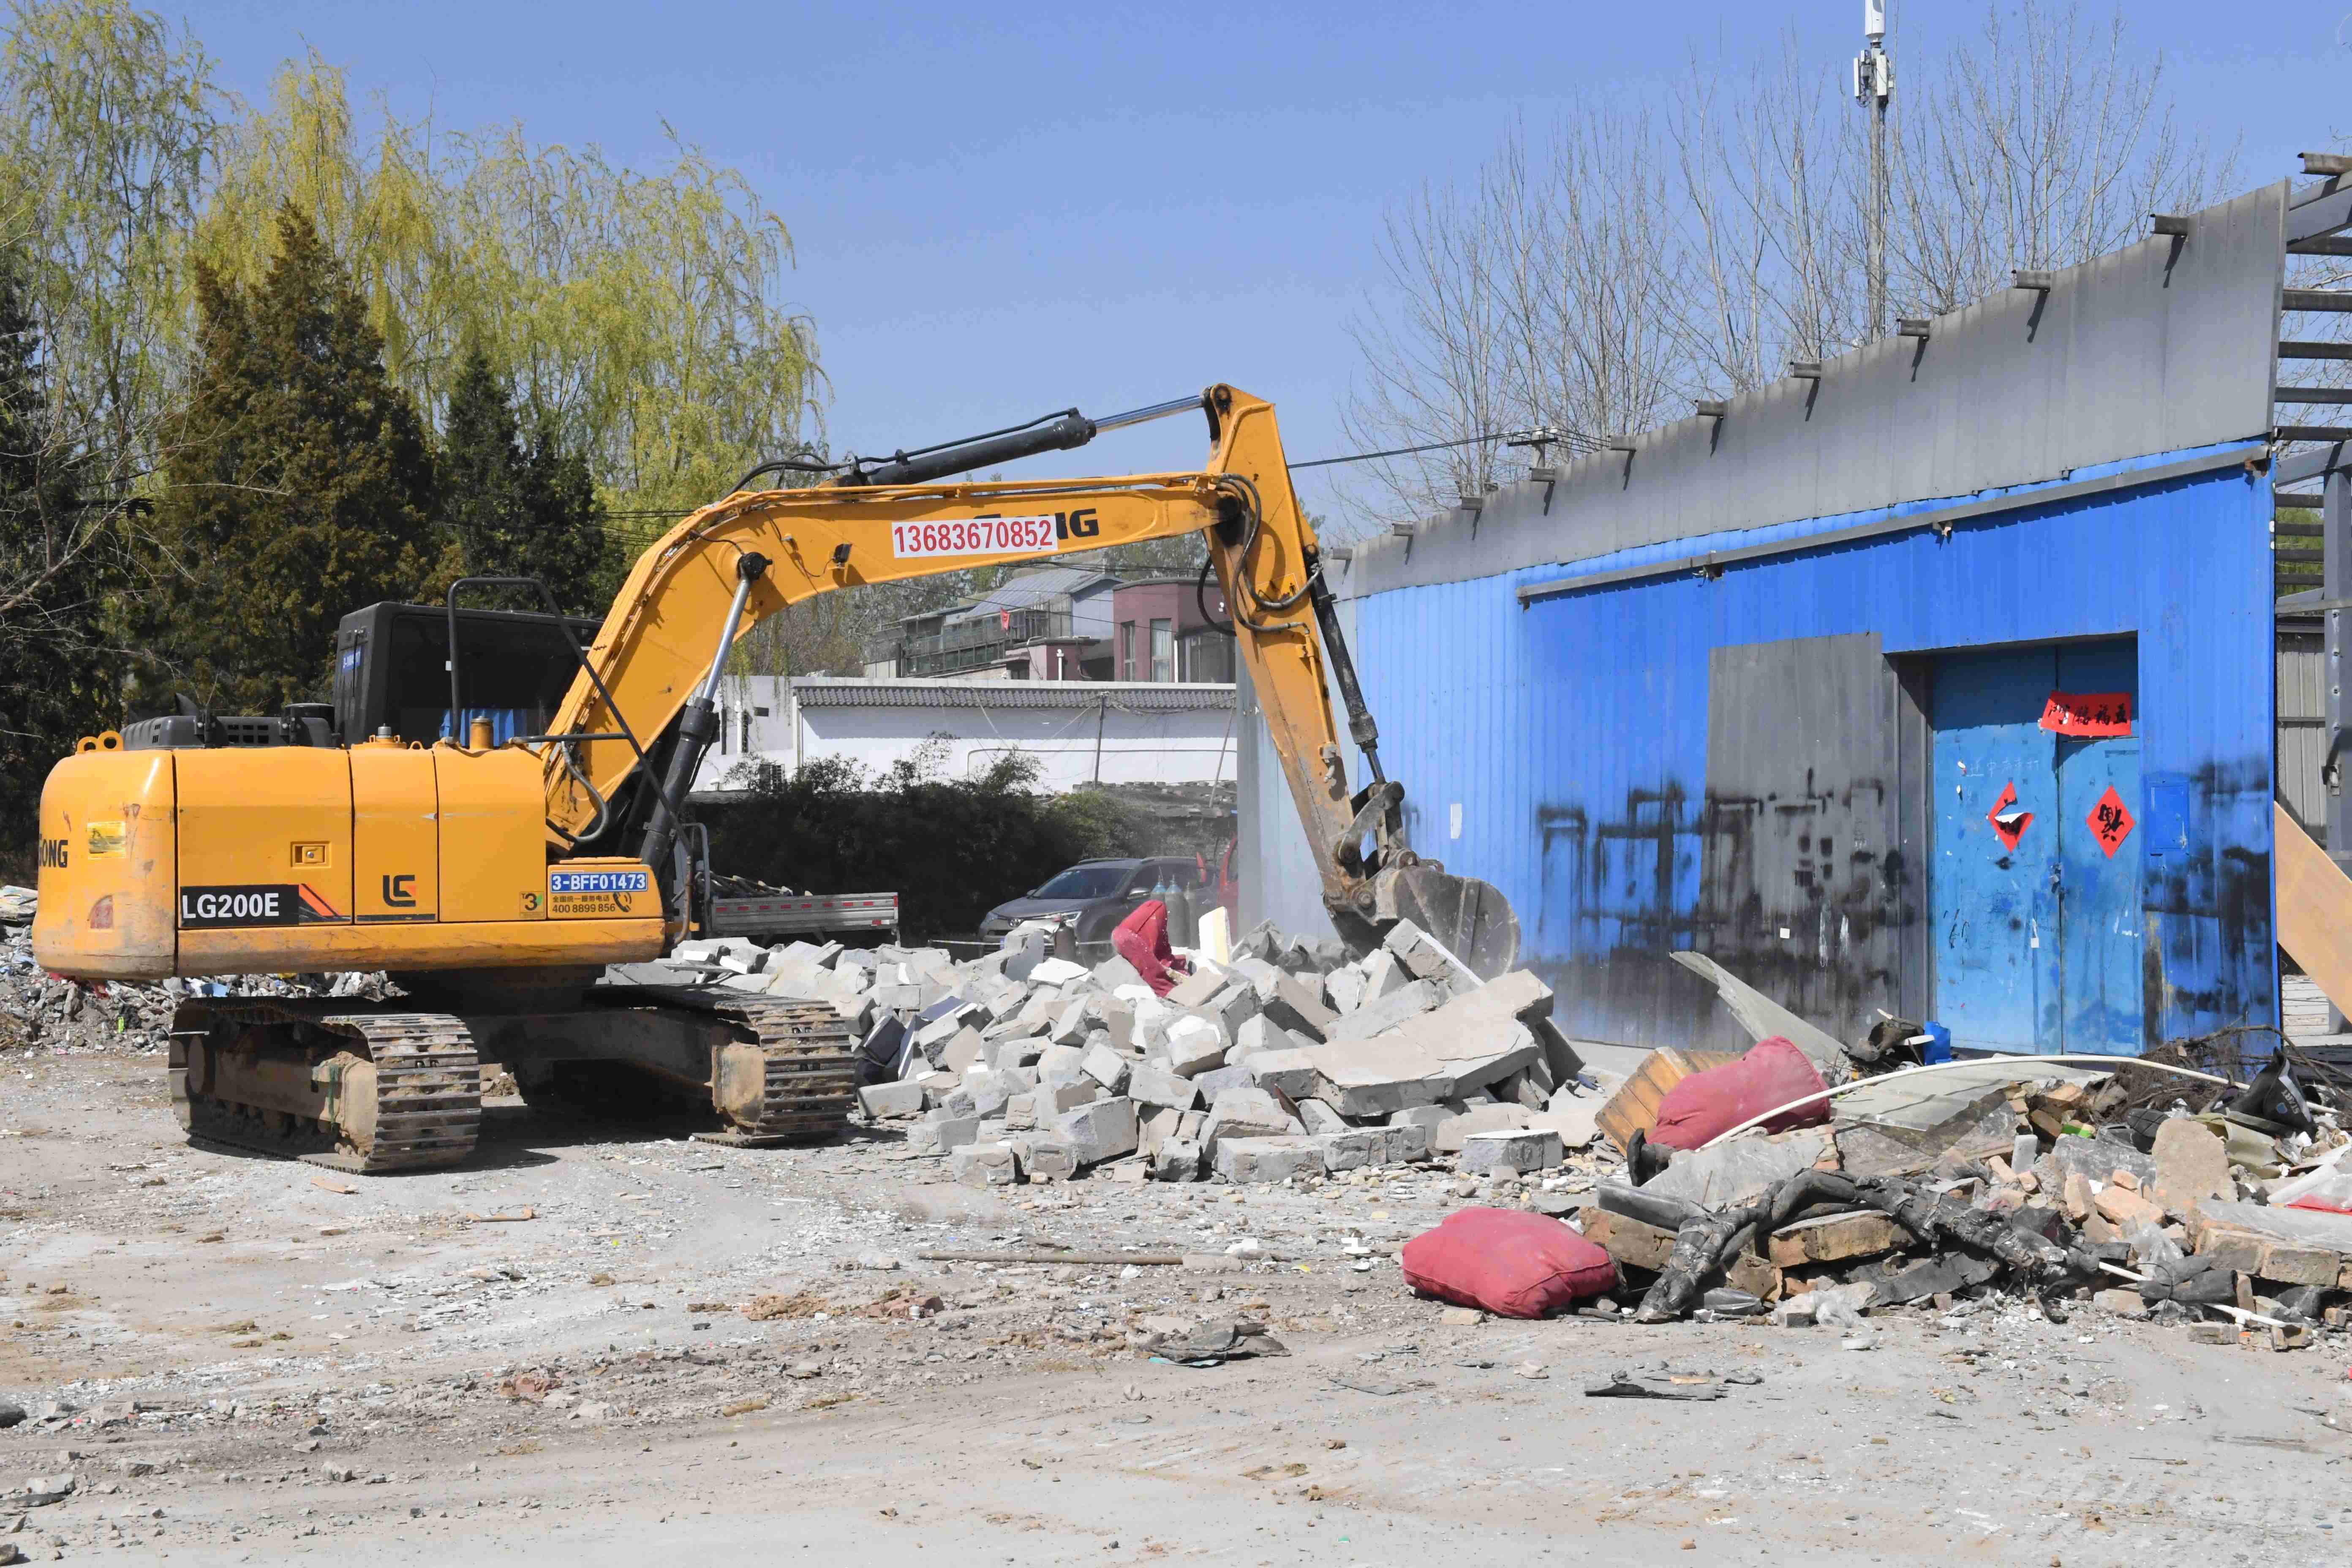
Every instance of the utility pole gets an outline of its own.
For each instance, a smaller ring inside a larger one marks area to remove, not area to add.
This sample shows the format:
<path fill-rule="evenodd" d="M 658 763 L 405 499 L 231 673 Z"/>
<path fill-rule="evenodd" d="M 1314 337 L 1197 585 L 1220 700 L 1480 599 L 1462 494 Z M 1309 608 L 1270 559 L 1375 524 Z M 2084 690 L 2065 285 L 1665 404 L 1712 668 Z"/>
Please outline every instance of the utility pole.
<path fill-rule="evenodd" d="M 1854 99 L 1870 115 L 1869 195 L 1866 220 L 1866 262 L 1868 294 L 1868 335 L 1873 338 L 1885 334 L 1887 322 L 1886 237 L 1889 205 L 1889 178 L 1886 143 L 1888 110 L 1894 78 L 1893 59 L 1883 45 L 1887 32 L 1887 0 L 1863 0 L 1865 48 L 1853 61 L 1853 86 Z"/>

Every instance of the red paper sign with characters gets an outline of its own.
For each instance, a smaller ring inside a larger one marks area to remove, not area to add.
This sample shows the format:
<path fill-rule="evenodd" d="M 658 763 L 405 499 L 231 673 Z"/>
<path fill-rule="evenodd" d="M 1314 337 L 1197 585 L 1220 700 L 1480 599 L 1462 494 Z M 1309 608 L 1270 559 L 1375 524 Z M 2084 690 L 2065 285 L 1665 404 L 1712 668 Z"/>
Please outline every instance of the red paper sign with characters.
<path fill-rule="evenodd" d="M 2108 858 L 2112 858 L 2130 834 L 2137 822 L 2117 791 L 2111 785 L 2093 808 L 2086 820 L 2099 844 Z"/>
<path fill-rule="evenodd" d="M 2005 850 L 2014 853 L 2034 814 L 2020 808 L 2018 796 L 2013 782 L 2009 782 L 1988 816 L 1988 820 Z"/>
<path fill-rule="evenodd" d="M 2053 690 L 2039 722 L 2042 729 L 2072 737 L 2084 738 L 2124 737 L 2133 734 L 2133 697 L 2129 692 L 2074 693 Z"/>

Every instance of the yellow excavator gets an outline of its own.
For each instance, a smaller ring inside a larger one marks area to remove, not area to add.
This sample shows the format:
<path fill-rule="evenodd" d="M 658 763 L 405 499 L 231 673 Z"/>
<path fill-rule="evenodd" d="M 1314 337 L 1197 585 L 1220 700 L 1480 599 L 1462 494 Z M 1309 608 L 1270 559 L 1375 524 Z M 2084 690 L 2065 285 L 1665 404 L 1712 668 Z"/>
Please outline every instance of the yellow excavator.
<path fill-rule="evenodd" d="M 1489 977 L 1515 961 L 1517 924 L 1496 889 L 1417 858 L 1405 842 L 1402 785 L 1386 776 L 1309 526 L 1295 498 L 1271 404 L 1223 384 L 1194 396 L 1100 420 L 1070 411 L 1002 431 L 842 467 L 811 489 L 749 489 L 792 462 L 763 465 L 644 552 L 587 647 L 541 585 L 521 579 L 469 578 L 449 590 L 446 641 L 369 637 L 348 618 L 339 643 L 335 705 L 294 704 L 276 719 L 172 715 L 86 740 L 53 769 L 43 792 L 36 956 L 51 972 L 81 981 L 383 970 L 404 994 L 392 1003 L 257 995 L 193 995 L 175 1010 L 167 1066 L 176 1109 L 193 1136 L 366 1173 L 457 1163 L 474 1147 L 483 1061 L 506 1065 L 527 1093 L 575 1074 L 646 1075 L 702 1096 L 724 1121 L 716 1140 L 757 1144 L 830 1135 L 846 1121 L 857 1042 L 833 1007 L 721 989 L 597 984 L 608 965 L 654 959 L 692 931 L 708 871 L 683 802 L 718 726 L 716 700 L 731 647 L 746 628 L 791 605 L 842 589 L 1201 531 L 1339 932 L 1360 948 L 1409 918 Z M 464 658 L 490 611 L 458 608 L 462 591 L 486 585 L 540 594 L 550 613 L 520 618 L 568 646 L 569 683 L 541 732 L 497 737 L 467 687 L 497 687 L 518 661 Z M 974 482 L 958 476 L 1086 443 L 1101 431 L 1189 411 L 1206 415 L 1212 452 L 1201 470 L 1066 480 Z M 446 706 L 383 694 L 391 665 L 419 666 L 446 649 Z M 1328 691 L 1335 679 L 1370 779 L 1351 789 Z"/>

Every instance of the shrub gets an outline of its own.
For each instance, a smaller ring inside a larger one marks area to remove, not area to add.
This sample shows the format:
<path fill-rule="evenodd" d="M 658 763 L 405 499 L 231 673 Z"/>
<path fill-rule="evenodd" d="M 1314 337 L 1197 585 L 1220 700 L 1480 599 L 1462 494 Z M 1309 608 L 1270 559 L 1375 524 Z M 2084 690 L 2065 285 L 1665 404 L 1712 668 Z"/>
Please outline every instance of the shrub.
<path fill-rule="evenodd" d="M 1036 789 L 1037 759 L 1013 752 L 970 779 L 944 776 L 945 741 L 935 738 L 875 777 L 845 759 L 818 759 L 792 774 L 772 763 L 748 763 L 729 774 L 729 784 L 747 792 L 741 800 L 696 812 L 709 828 L 712 863 L 717 871 L 796 889 L 829 892 L 898 891 L 905 931 L 915 938 L 971 933 L 992 906 L 1038 885 L 1070 863 L 1093 857 L 1142 853 L 1139 826 L 1125 807 L 1097 790 L 1055 795 Z"/>

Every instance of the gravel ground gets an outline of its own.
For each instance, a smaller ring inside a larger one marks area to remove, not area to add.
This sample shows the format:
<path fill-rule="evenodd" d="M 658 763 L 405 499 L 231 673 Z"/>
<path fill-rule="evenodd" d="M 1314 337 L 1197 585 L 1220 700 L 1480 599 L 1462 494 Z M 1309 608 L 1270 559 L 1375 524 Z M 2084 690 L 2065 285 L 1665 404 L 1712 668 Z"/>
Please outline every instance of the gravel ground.
<path fill-rule="evenodd" d="M 2083 1310 L 2048 1323 L 2009 1298 L 1877 1316 L 1856 1349 L 1834 1332 L 1724 1323 L 1645 1328 L 1584 1319 L 1455 1324 L 1407 1291 L 1389 1251 L 1462 1203 L 1444 1171 L 1298 1191 L 1081 1182 L 987 1191 L 952 1185 L 886 1131 L 814 1150 L 735 1151 L 688 1142 L 686 1130 L 548 1117 L 493 1100 L 476 1162 L 460 1171 L 369 1179 L 188 1148 L 167 1109 L 160 1058 L 135 1028 L 55 1030 L 0 1060 L 0 1391 L 33 1417 L 0 1434 L 0 1489 L 72 1476 L 65 1501 L 0 1513 L 0 1539 L 37 1559 L 99 1553 L 219 1563 L 332 1555 L 340 1563 L 412 1563 L 420 1546 L 470 1562 L 636 1562 L 651 1541 L 709 1559 L 922 1561 L 945 1550 L 992 1562 L 1415 1563 L 1471 1542 L 1566 1563 L 1594 1545 L 1629 1560 L 1776 1562 L 1817 1550 L 1884 1563 L 2340 1562 L 2351 1527 L 2345 1338 L 2294 1353 L 2191 1343 L 2183 1331 Z M 1289 1352 L 1202 1369 L 1154 1361 L 1135 1344 L 1160 1317 L 1247 1318 Z M 1037 1248 L 1218 1254 L 1253 1238 L 1272 1258 L 1226 1268 L 922 1262 L 922 1250 Z M 1614 1372 L 1746 1376 L 1707 1404 L 1587 1399 L 1584 1384 Z"/>

